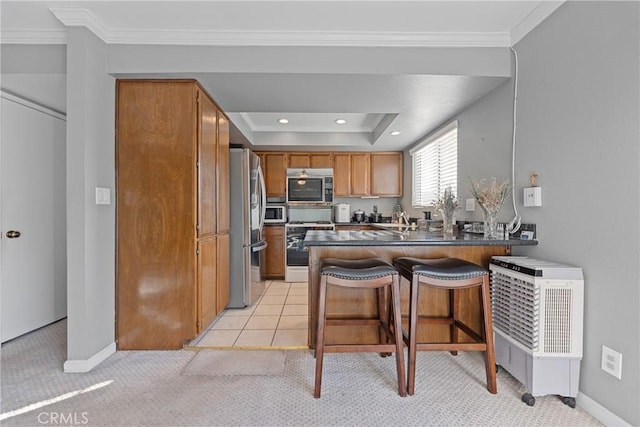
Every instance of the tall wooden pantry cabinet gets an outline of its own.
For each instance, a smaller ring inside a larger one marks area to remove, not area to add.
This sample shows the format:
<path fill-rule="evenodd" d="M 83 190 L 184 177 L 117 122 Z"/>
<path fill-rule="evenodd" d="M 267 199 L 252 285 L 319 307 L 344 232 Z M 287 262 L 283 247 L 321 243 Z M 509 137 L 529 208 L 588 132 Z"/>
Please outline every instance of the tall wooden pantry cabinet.
<path fill-rule="evenodd" d="M 204 329 L 228 303 L 229 291 L 228 256 L 229 232 L 228 191 L 229 151 L 229 123 L 224 114 L 197 82 L 190 80 L 118 80 L 116 108 L 117 253 L 116 260 L 116 336 L 118 349 L 178 349 Z"/>

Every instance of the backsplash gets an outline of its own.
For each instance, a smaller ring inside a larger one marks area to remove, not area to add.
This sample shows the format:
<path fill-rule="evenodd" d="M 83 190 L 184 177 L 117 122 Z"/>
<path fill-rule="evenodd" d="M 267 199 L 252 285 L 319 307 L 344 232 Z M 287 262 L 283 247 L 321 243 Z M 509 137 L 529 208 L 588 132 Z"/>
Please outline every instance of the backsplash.
<path fill-rule="evenodd" d="M 394 198 L 349 198 L 335 197 L 333 203 L 338 204 L 342 203 L 351 205 L 350 206 L 351 215 L 357 209 L 363 210 L 367 216 L 373 212 L 373 205 L 377 206 L 378 210 L 376 210 L 384 216 L 391 216 L 394 207 L 400 199 Z"/>

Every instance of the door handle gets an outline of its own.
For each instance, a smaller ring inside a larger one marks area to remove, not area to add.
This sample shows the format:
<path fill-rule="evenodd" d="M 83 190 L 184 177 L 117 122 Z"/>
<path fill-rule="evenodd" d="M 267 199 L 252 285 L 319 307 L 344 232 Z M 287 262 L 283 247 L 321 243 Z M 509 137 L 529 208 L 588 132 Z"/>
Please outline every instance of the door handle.
<path fill-rule="evenodd" d="M 21 233 L 18 231 L 11 230 L 6 233 L 6 237 L 12 239 L 12 238 L 16 238 L 20 237 Z"/>
<path fill-rule="evenodd" d="M 262 244 L 257 246 L 253 246 L 252 248 L 252 252 L 258 252 L 263 250 L 266 249 L 266 248 L 268 244 L 266 242 Z"/>

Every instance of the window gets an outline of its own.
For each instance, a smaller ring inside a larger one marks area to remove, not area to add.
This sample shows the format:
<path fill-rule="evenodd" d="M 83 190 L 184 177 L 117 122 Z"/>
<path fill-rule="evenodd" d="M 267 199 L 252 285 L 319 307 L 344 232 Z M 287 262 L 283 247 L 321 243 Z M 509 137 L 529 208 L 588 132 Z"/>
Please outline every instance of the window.
<path fill-rule="evenodd" d="M 454 121 L 430 136 L 409 151 L 412 158 L 413 184 L 412 203 L 413 207 L 424 207 L 431 206 L 436 199 L 442 195 L 446 187 L 450 187 L 457 196 L 457 121 Z"/>

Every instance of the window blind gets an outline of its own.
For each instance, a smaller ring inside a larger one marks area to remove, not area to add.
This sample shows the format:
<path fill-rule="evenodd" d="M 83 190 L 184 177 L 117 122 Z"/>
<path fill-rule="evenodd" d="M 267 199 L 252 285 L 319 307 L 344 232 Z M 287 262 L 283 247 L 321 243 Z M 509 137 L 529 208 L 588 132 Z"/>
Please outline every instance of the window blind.
<path fill-rule="evenodd" d="M 424 207 L 431 206 L 436 199 L 443 194 L 445 189 L 449 186 L 457 196 L 457 122 L 451 123 L 417 145 L 410 151 L 413 166 L 412 205 L 416 207 Z"/>

